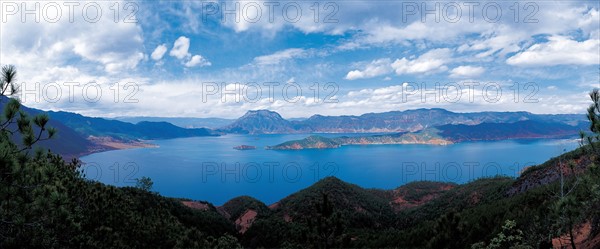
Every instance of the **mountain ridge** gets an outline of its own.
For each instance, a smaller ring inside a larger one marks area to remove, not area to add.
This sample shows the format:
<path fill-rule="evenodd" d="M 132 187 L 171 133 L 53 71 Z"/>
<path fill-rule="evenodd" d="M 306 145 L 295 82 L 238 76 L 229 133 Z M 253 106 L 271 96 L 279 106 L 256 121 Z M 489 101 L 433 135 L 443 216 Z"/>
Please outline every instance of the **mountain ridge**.
<path fill-rule="evenodd" d="M 219 134 L 209 129 L 203 128 L 198 128 L 188 129 L 179 127 L 167 122 L 151 122 L 145 121 L 134 124 L 121 121 L 95 117 L 89 117 L 76 113 L 60 111 L 46 111 L 25 106 L 21 104 L 21 110 L 25 113 L 31 116 L 42 114 L 47 114 L 49 117 L 49 126 L 56 128 L 58 131 L 54 139 L 39 142 L 35 147 L 38 148 L 50 149 L 68 159 L 98 152 L 110 150 L 143 147 L 152 147 L 144 140 L 178 138 L 196 136 L 218 136 Z M 9 98 L 5 96 L 0 96 L 0 109 L 3 109 Z"/>
<path fill-rule="evenodd" d="M 526 139 L 559 138 L 574 136 L 578 134 L 585 127 L 577 126 L 571 126 L 560 123 L 552 123 L 533 120 L 525 120 L 512 123 L 481 123 L 476 125 L 450 124 L 428 128 L 415 132 L 406 132 L 387 134 L 360 136 L 345 136 L 329 138 L 313 135 L 303 139 L 288 141 L 275 145 L 266 147 L 266 149 L 277 150 L 323 149 L 330 149 L 348 145 L 398 144 L 419 144 L 446 145 L 463 142 L 486 141 L 492 141 L 512 139 Z"/>
<path fill-rule="evenodd" d="M 561 123 L 573 126 L 577 126 L 587 122 L 584 115 L 572 114 L 535 114 L 523 111 L 513 112 L 475 112 L 461 113 L 449 111 L 441 108 L 421 108 L 402 111 L 393 111 L 378 113 L 367 113 L 357 116 L 350 115 L 334 116 L 327 116 L 316 114 L 304 120 L 289 121 L 281 117 L 279 113 L 267 110 L 257 110 L 249 111 L 230 125 L 222 127 L 218 130 L 227 133 L 250 134 L 312 133 L 370 133 L 415 132 L 430 127 L 452 124 L 477 125 L 483 123 L 511 123 L 528 120 Z"/>

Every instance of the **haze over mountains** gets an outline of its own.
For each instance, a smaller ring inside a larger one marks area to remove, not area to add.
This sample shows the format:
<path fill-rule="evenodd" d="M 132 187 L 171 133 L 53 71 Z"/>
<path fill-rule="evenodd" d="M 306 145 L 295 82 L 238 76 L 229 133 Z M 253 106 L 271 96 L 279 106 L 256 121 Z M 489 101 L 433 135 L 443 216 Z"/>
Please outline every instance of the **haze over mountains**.
<path fill-rule="evenodd" d="M 288 141 L 274 146 L 268 146 L 267 149 L 280 150 L 319 149 L 338 148 L 344 145 L 398 144 L 420 144 L 445 145 L 462 142 L 473 141 L 492 141 L 512 139 L 564 138 L 574 136 L 578 134 L 580 130 L 583 130 L 585 125 L 573 126 L 560 123 L 545 122 L 534 120 L 527 120 L 511 123 L 483 123 L 475 125 L 451 124 L 426 128 L 415 132 L 401 132 L 397 133 L 359 136 L 345 136 L 330 138 L 315 135 L 299 140 Z"/>
<path fill-rule="evenodd" d="M 234 122 L 234 119 L 214 118 L 199 118 L 177 117 L 140 117 L 118 117 L 113 119 L 134 124 L 145 121 L 158 122 L 167 122 L 180 127 L 185 128 L 205 128 L 214 129 L 222 127 L 230 124 Z"/>
<path fill-rule="evenodd" d="M 41 110 L 21 106 L 22 111 L 31 116 L 38 114 L 44 113 L 48 114 L 50 118 L 49 125 L 58 130 L 57 136 L 53 139 L 45 141 L 41 141 L 36 147 L 50 149 L 54 152 L 69 158 L 107 150 L 146 146 L 141 140 L 164 139 L 199 136 L 214 136 L 219 135 L 207 128 L 187 129 L 176 126 L 166 122 L 142 122 L 135 124 L 114 120 L 83 116 L 79 114 L 67 112 L 56 112 L 50 111 L 46 112 Z M 9 101 L 6 97 L 0 97 L 0 109 L 4 109 L 4 105 Z"/>
<path fill-rule="evenodd" d="M 314 115 L 309 118 L 288 120 L 283 118 L 279 113 L 267 110 L 253 110 L 234 121 L 225 119 L 167 118 L 118 118 L 130 122 L 94 117 L 87 117 L 79 114 L 67 112 L 46 112 L 50 117 L 50 125 L 59 130 L 57 138 L 39 144 L 67 157 L 77 156 L 105 150 L 148 146 L 143 140 L 150 140 L 205 136 L 217 136 L 225 134 L 275 134 L 330 133 L 394 133 L 389 135 L 367 136 L 351 138 L 336 138 L 333 142 L 320 137 L 313 137 L 306 141 L 295 141 L 282 147 L 273 146 L 271 149 L 333 148 L 349 144 L 386 144 L 409 143 L 444 144 L 466 141 L 491 140 L 498 140 L 516 138 L 547 138 L 574 135 L 581 130 L 587 130 L 588 123 L 584 115 L 566 114 L 550 115 L 525 112 L 491 112 L 457 113 L 437 108 L 362 114 L 358 116 L 330 116 Z M 216 127 L 221 124 L 231 123 L 216 129 L 206 128 L 183 128 L 163 120 L 170 120 L 179 124 L 197 124 L 188 126 L 195 127 L 203 122 L 215 122 L 209 127 Z M 25 113 L 36 114 L 45 111 L 23 107 Z M 0 103 L 2 109 L 6 101 L 4 97 Z"/>
<path fill-rule="evenodd" d="M 357 116 L 330 116 L 314 115 L 306 120 L 296 121 L 288 121 L 275 112 L 266 110 L 249 111 L 230 125 L 223 127 L 219 130 L 228 133 L 251 134 L 303 133 L 373 133 L 396 132 L 415 132 L 426 128 L 444 125 L 476 125 L 484 123 L 511 123 L 529 120 L 540 122 L 541 124 L 554 123 L 577 127 L 587 123 L 585 116 L 578 114 L 559 114 L 555 115 L 543 114 L 535 114 L 527 112 L 490 112 L 456 113 L 442 109 L 436 108 L 434 109 L 421 109 L 402 111 L 395 111 L 380 113 L 370 113 Z"/>

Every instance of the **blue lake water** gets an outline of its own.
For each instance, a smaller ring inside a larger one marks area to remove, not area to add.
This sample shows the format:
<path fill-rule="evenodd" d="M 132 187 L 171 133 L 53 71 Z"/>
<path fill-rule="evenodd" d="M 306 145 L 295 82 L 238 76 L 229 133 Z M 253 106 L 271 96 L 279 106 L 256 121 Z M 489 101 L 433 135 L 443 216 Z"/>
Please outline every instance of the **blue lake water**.
<path fill-rule="evenodd" d="M 264 150 L 265 146 L 278 144 L 285 141 L 306 138 L 307 134 L 287 135 L 229 135 L 218 137 L 201 137 L 151 141 L 160 147 L 110 151 L 89 155 L 80 159 L 86 163 L 83 168 L 88 178 L 118 186 L 134 186 L 135 179 L 144 176 L 150 177 L 154 183 L 153 190 L 166 196 L 205 200 L 219 205 L 237 196 L 248 195 L 270 204 L 312 184 L 322 178 L 333 175 L 345 181 L 367 188 L 392 189 L 411 181 L 424 180 L 464 183 L 483 176 L 505 175 L 517 176 L 524 167 L 541 163 L 560 154 L 565 150 L 570 151 L 578 146 L 577 141 L 573 139 L 531 140 L 518 140 L 463 143 L 445 146 L 427 145 L 367 145 L 345 146 L 335 149 L 287 151 Z M 241 144 L 257 146 L 256 150 L 239 151 L 232 148 Z M 319 134 L 323 136 L 333 137 L 352 134 Z"/>

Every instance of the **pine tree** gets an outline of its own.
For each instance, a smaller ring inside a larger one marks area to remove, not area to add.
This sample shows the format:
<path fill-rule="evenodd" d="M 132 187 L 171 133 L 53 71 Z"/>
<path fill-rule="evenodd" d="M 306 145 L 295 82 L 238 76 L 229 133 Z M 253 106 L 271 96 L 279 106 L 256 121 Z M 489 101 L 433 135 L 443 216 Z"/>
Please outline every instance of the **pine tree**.
<path fill-rule="evenodd" d="M 317 248 L 321 249 L 341 247 L 344 243 L 344 238 L 343 234 L 344 228 L 341 218 L 341 214 L 335 211 L 333 203 L 329 199 L 329 195 L 326 193 L 322 193 L 322 201 L 316 203 L 315 208 L 315 213 L 307 223 L 309 231 L 308 235 L 308 239 L 312 244 L 313 248 Z"/>

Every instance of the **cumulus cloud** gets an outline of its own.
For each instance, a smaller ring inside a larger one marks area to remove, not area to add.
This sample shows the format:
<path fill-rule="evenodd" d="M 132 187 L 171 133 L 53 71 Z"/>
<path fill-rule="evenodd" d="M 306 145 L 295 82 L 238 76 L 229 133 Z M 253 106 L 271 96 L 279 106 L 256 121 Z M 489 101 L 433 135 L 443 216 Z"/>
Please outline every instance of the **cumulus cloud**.
<path fill-rule="evenodd" d="M 469 66 L 460 66 L 455 68 L 450 71 L 450 77 L 453 78 L 459 78 L 476 77 L 484 73 L 485 72 L 485 68 L 481 67 Z"/>
<path fill-rule="evenodd" d="M 190 46 L 190 39 L 184 36 L 180 36 L 174 43 L 174 45 L 169 54 L 171 56 L 175 57 L 179 59 L 183 59 L 187 57 L 191 56 L 188 51 Z"/>
<path fill-rule="evenodd" d="M 210 66 L 211 64 L 212 63 L 200 55 L 194 55 L 189 61 L 184 64 L 184 66 L 189 67 L 201 66 L 200 67 L 206 66 Z"/>
<path fill-rule="evenodd" d="M 365 66 L 363 70 L 353 70 L 347 73 L 345 79 L 351 80 L 367 78 L 370 78 L 386 74 L 392 72 L 391 61 L 389 58 L 383 58 L 381 59 L 375 60 L 369 63 Z"/>
<path fill-rule="evenodd" d="M 259 56 L 255 58 L 254 59 L 255 62 L 260 65 L 270 65 L 277 64 L 281 62 L 295 58 L 303 58 L 308 56 L 308 52 L 306 50 L 298 48 L 290 48 L 288 49 L 283 50 L 267 55 Z"/>
<path fill-rule="evenodd" d="M 507 64 L 518 66 L 543 66 L 566 65 L 591 65 L 600 64 L 600 55 L 598 49 L 600 45 L 600 40 L 596 39 L 591 39 L 579 42 L 564 36 L 553 36 L 548 38 L 549 42 L 536 44 L 523 51 L 507 59 Z"/>
<path fill-rule="evenodd" d="M 151 57 L 153 60 L 158 61 L 162 59 L 164 55 L 167 51 L 167 47 L 166 44 L 162 44 L 158 46 L 157 46 L 153 52 L 152 51 Z"/>
<path fill-rule="evenodd" d="M 398 59 L 392 63 L 391 67 L 395 70 L 396 74 L 400 75 L 407 74 L 417 74 L 422 73 L 426 74 L 445 71 L 449 68 L 445 65 L 451 59 L 452 53 L 450 49 L 446 48 L 440 48 L 431 50 L 423 54 L 417 58 L 412 59 L 408 59 L 405 57 L 401 59 Z"/>
<path fill-rule="evenodd" d="M 55 24 L 44 21 L 34 22 L 31 14 L 24 23 L 19 15 L 8 15 L 0 24 L 2 32 L 2 40 L 0 44 L 0 60 L 4 63 L 14 64 L 19 70 L 19 74 L 25 78 L 29 79 L 36 76 L 40 71 L 47 67 L 72 65 L 79 70 L 88 73 L 106 73 L 113 74 L 134 71 L 140 62 L 146 58 L 144 52 L 144 40 L 141 26 L 137 23 L 115 22 L 111 15 L 99 15 L 97 22 L 86 22 L 76 15 L 75 21 L 70 22 L 68 16 L 62 16 Z M 36 2 L 24 2 L 27 9 L 42 11 L 35 7 Z M 101 2 L 97 4 L 103 9 L 109 9 L 111 3 Z M 81 7 L 75 7 L 75 11 L 81 11 Z"/>

